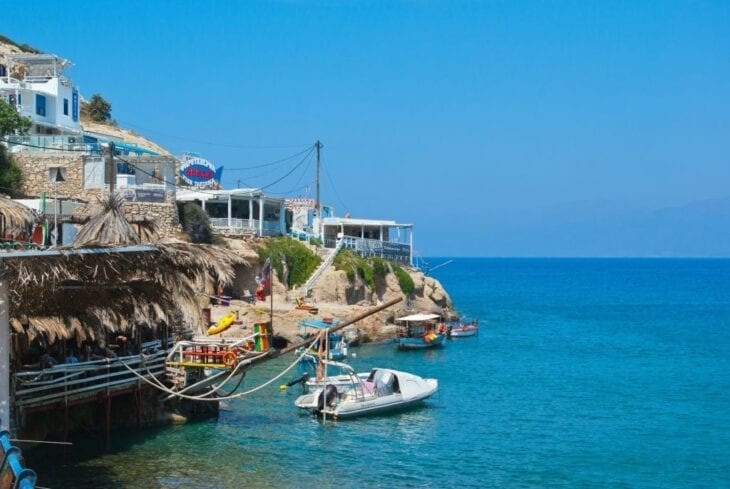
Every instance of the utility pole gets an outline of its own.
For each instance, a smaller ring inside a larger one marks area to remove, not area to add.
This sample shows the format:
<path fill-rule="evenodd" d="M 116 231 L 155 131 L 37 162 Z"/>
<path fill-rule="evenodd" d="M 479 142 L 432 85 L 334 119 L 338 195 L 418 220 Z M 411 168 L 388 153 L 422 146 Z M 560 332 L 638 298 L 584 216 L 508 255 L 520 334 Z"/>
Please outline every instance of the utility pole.
<path fill-rule="evenodd" d="M 110 195 L 114 194 L 116 175 L 116 168 L 114 162 L 114 156 L 115 146 L 113 142 L 109 142 L 108 147 L 109 154 L 108 157 L 108 164 L 107 169 L 109 177 L 110 187 Z"/>
<path fill-rule="evenodd" d="M 318 139 L 315 144 L 316 150 L 316 200 L 315 205 L 318 221 L 317 237 L 322 239 L 322 208 L 320 196 L 320 150 L 323 146 L 321 142 Z"/>

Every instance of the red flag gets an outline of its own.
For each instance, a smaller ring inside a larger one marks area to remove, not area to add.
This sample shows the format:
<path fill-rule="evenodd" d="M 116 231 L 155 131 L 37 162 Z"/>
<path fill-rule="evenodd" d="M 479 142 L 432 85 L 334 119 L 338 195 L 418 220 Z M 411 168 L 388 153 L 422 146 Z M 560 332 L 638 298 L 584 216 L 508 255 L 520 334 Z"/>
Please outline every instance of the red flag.
<path fill-rule="evenodd" d="M 271 274 L 272 272 L 270 258 L 267 258 L 261 271 L 256 277 L 257 287 L 257 298 L 260 300 L 264 300 L 265 296 L 271 294 Z"/>

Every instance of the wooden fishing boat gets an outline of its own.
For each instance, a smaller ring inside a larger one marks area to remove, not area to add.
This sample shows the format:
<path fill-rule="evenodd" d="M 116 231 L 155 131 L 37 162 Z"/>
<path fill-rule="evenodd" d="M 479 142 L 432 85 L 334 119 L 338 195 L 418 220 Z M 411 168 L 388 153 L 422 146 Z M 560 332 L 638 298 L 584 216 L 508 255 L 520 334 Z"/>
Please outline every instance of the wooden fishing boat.
<path fill-rule="evenodd" d="M 395 319 L 398 325 L 397 349 L 402 350 L 417 350 L 438 347 L 443 345 L 447 336 L 446 332 L 446 328 L 439 315 L 427 313 L 419 313 Z"/>

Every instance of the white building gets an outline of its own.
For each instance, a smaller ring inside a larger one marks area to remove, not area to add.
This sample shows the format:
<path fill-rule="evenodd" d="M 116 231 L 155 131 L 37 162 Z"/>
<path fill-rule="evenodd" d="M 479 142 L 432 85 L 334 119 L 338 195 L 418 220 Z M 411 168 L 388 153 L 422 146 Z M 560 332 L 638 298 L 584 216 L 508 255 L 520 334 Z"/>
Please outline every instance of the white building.
<path fill-rule="evenodd" d="M 211 226 L 216 233 L 228 235 L 234 235 L 277 236 L 286 234 L 286 217 L 285 200 L 265 195 L 262 190 L 257 188 L 222 190 L 207 190 L 190 188 L 186 189 L 178 187 L 176 196 L 177 202 L 193 202 L 201 206 L 209 217 Z"/>
<path fill-rule="evenodd" d="M 330 217 L 325 217 L 322 221 L 322 226 L 325 248 L 335 248 L 340 241 L 342 247 L 353 250 L 363 257 L 377 257 L 413 266 L 413 224 L 403 224 L 390 220 L 383 220 Z"/>
<path fill-rule="evenodd" d="M 29 134 L 42 135 L 66 135 L 72 138 L 81 136 L 82 129 L 79 120 L 80 103 L 78 90 L 67 77 L 62 75 L 63 70 L 71 65 L 69 61 L 54 55 L 40 54 L 16 54 L 6 56 L 7 64 L 2 71 L 0 78 L 0 97 L 17 108 L 20 114 L 30 118 L 34 124 Z"/>

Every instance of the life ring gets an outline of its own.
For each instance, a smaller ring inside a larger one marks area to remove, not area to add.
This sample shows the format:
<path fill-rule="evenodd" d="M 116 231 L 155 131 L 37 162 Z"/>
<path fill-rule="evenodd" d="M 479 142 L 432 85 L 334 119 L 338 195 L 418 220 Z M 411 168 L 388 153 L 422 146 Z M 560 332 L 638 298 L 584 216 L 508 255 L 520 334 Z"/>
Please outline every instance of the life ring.
<path fill-rule="evenodd" d="M 232 367 L 235 365 L 237 358 L 236 354 L 232 351 L 227 351 L 223 356 L 223 364 L 227 367 Z"/>

